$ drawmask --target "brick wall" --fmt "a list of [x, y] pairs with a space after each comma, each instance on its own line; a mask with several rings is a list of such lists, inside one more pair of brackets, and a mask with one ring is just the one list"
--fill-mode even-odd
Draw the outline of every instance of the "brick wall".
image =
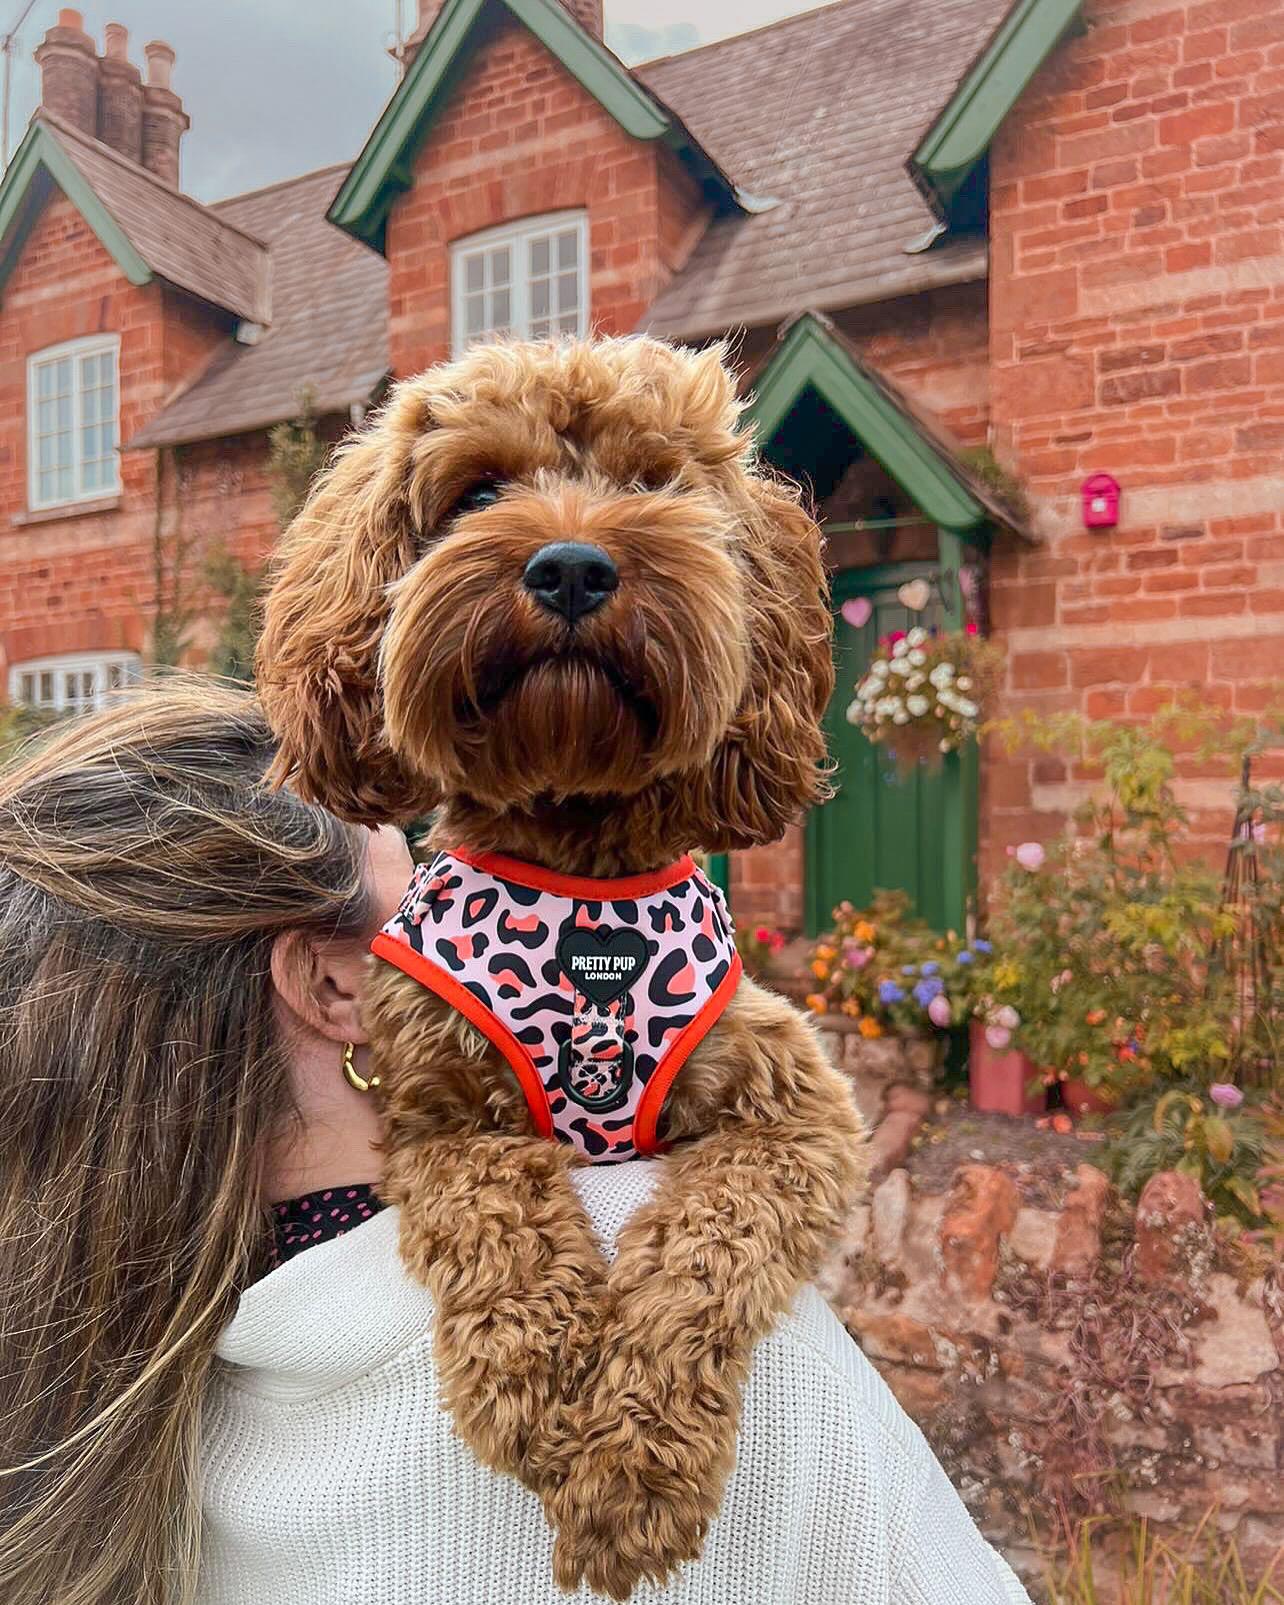
[[[156, 596], [157, 464], [155, 452], [121, 453], [119, 498], [100, 512], [27, 514], [27, 358], [51, 345], [101, 332], [120, 334], [120, 431], [123, 441], [138, 431], [179, 383], [189, 382], [226, 341], [230, 323], [224, 315], [161, 283], [131, 286], [71, 203], [56, 195], [38, 218], [0, 300], [0, 665], [80, 650], [147, 649]], [[237, 456], [236, 442], [205, 450], [201, 471], [187, 479], [189, 520], [205, 520], [214, 509], [220, 526], [242, 524], [240, 501], [229, 500], [225, 464]], [[162, 558], [172, 567], [175, 513], [169, 505], [160, 524]]]
[[584, 207], [589, 215], [592, 319], [600, 331], [617, 334], [633, 329], [665, 280], [689, 253], [699, 232], [692, 227], [702, 204], [694, 183], [657, 146], [632, 140], [528, 32], [514, 23], [500, 28], [475, 54], [415, 162], [413, 187], [394, 206], [386, 232], [390, 277], [390, 353], [395, 373], [412, 374], [450, 355], [449, 244], [478, 231], [545, 212]]
[[[1076, 707], [1093, 716], [1145, 715], [1188, 686], [1242, 712], [1258, 711], [1284, 658], [1284, 22], [1277, 0], [1227, 0], [1179, 6], [1168, 0], [1089, 0], [1086, 32], [1063, 45], [1027, 91], [992, 150], [991, 390], [996, 451], [1020, 470], [1036, 500], [1047, 545], [1037, 553], [1005, 555], [995, 564], [994, 619], [1010, 650], [1009, 694], [1012, 707]], [[1078, 777], [1055, 764], [1012, 762], [990, 753], [986, 767], [991, 867], [1003, 845], [1050, 829], [1076, 798]], [[1122, 522], [1114, 531], [1084, 532], [1079, 515], [1079, 484], [1097, 469], [1111, 472], [1123, 485]], [[1228, 830], [1225, 785], [1191, 768], [1184, 793], [1210, 846]]]

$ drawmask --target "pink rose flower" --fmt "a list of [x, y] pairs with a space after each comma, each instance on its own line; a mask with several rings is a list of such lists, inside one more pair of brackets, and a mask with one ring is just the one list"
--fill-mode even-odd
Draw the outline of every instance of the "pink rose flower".
[[952, 1009], [947, 996], [939, 995], [931, 999], [927, 1009], [928, 1017], [935, 1026], [942, 1029], [948, 1028], [952, 1022]]
[[1010, 1032], [1015, 1030], [1021, 1023], [1020, 1016], [1017, 1010], [1008, 1004], [999, 1008], [994, 1015], [993, 1023], [999, 1027]]
[[1012, 1038], [1012, 1032], [1007, 1028], [997, 1025], [988, 1025], [985, 1030], [985, 1037], [988, 1045], [995, 1051], [1003, 1051], [1010, 1045]]
[[1023, 843], [1016, 847], [1013, 855], [1020, 866], [1030, 872], [1038, 871], [1044, 864], [1046, 860], [1046, 852], [1042, 845], [1037, 842], [1031, 841]]
[[1220, 1107], [1227, 1109], [1236, 1109], [1241, 1106], [1244, 1100], [1244, 1095], [1241, 1090], [1231, 1084], [1219, 1083], [1210, 1085], [1209, 1095], [1213, 1102]]

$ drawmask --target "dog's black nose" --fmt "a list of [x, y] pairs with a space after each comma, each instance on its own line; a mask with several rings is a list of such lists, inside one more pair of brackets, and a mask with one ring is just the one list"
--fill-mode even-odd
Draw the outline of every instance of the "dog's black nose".
[[543, 547], [528, 561], [523, 574], [523, 584], [541, 606], [563, 618], [570, 624], [601, 606], [619, 586], [618, 572], [612, 558], [599, 546], [577, 542], [556, 542]]

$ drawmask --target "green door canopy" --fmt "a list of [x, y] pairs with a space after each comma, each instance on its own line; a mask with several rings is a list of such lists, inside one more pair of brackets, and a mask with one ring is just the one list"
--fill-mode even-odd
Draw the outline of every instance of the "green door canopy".
[[966, 470], [880, 378], [864, 364], [828, 320], [809, 311], [796, 318], [757, 377], [748, 411], [765, 455], [770, 456], [770, 443], [806, 390], [811, 389], [823, 399], [855, 438], [883, 467], [931, 523], [962, 534], [994, 521], [1011, 527], [1011, 519], [972, 481]]
[[912, 177], [940, 217], [948, 217], [952, 202], [987, 153], [997, 131], [1037, 71], [1077, 21], [1083, 0], [1017, 0], [919, 143], [907, 164]]

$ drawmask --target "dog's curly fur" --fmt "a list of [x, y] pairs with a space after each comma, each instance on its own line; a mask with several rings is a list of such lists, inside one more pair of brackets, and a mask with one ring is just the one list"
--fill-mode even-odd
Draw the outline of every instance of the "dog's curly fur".
[[[824, 789], [821, 717], [834, 684], [819, 532], [794, 492], [755, 464], [721, 350], [694, 353], [638, 339], [484, 346], [396, 388], [382, 416], [341, 450], [287, 535], [259, 652], [260, 691], [281, 743], [276, 777], [353, 821], [404, 821], [438, 807], [434, 842], [498, 851], [568, 873], [611, 877], [657, 869], [694, 846], [716, 851], [773, 841]], [[556, 1578], [624, 1598], [643, 1576], [660, 1581], [698, 1552], [733, 1463], [740, 1393], [753, 1347], [813, 1271], [861, 1181], [860, 1128], [846, 1087], [797, 1011], [747, 979], [678, 1077], [665, 1108], [666, 1175], [653, 1200], [626, 1225], [609, 1271], [570, 1180], [571, 1150], [537, 1138], [516, 1083], [498, 1053], [442, 1001], [388, 965], [375, 967], [365, 1004], [387, 1115], [385, 1195], [403, 1208], [402, 1255], [435, 1294], [440, 1374], [458, 1430], [488, 1464], [520, 1477], [540, 1494], [556, 1530]], [[521, 580], [533, 552], [560, 538], [595, 542], [617, 563], [619, 592], [573, 627], [537, 607]]]

